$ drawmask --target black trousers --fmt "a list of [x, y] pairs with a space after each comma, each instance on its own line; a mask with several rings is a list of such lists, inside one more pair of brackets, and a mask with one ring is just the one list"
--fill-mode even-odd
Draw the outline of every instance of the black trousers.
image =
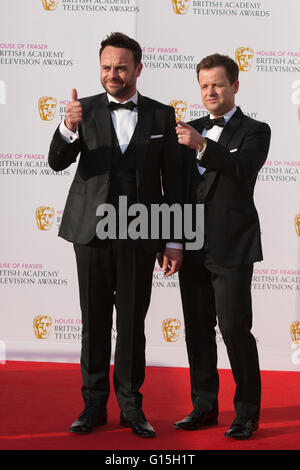
[[260, 373], [256, 341], [251, 332], [252, 322], [251, 283], [254, 264], [229, 268], [218, 266], [212, 259], [208, 252], [193, 252], [185, 251], [183, 264], [179, 274], [180, 285], [185, 324], [187, 349], [190, 367], [191, 387], [191, 395], [194, 409], [209, 411], [213, 409], [218, 409], [218, 400], [219, 380], [217, 368], [217, 350], [215, 329], [217, 321], [225, 343], [236, 386], [234, 401], [237, 417], [243, 418], [258, 417], [260, 412], [261, 390]]
[[82, 394], [85, 406], [96, 406], [101, 412], [105, 411], [110, 389], [109, 376], [109, 370], [111, 355], [112, 321], [113, 309], [115, 305], [117, 333], [114, 364], [114, 387], [120, 408], [124, 411], [131, 412], [140, 409], [142, 405], [142, 396], [139, 390], [144, 380], [145, 372], [145, 345], [144, 322], [150, 301], [155, 254], [146, 252], [137, 242], [130, 240], [120, 240], [102, 241], [96, 240], [88, 245], [74, 244], [77, 265], [83, 329], [82, 334], [81, 362], [82, 384]]

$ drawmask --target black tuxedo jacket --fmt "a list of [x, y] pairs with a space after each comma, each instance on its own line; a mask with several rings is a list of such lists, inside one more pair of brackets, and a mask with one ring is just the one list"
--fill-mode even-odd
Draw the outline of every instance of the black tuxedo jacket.
[[[265, 123], [259, 122], [244, 115], [238, 107], [237, 110], [223, 129], [218, 142], [207, 139], [207, 146], [201, 161], [201, 166], [207, 169], [204, 176], [200, 175], [196, 164], [195, 152], [185, 147], [184, 152], [185, 190], [185, 202], [193, 203], [200, 202], [205, 204], [204, 212], [205, 214], [204, 229], [209, 251], [217, 264], [226, 267], [248, 264], [262, 259], [261, 237], [259, 220], [253, 197], [255, 183], [257, 176], [267, 157], [270, 141], [270, 127]], [[203, 133], [205, 117], [188, 123], [200, 133]]]
[[[79, 127], [79, 139], [71, 143], [66, 143], [62, 138], [58, 128], [53, 137], [50, 147], [48, 160], [51, 168], [56, 171], [60, 171], [66, 168], [75, 161], [80, 152], [80, 157], [76, 173], [69, 191], [59, 232], [59, 236], [69, 241], [84, 244], [88, 243], [96, 236], [96, 225], [100, 219], [96, 215], [96, 211], [99, 204], [106, 202], [108, 193], [110, 172], [112, 165], [112, 124], [110, 112], [107, 107], [108, 102], [106, 93], [80, 99], [83, 111], [83, 119]], [[137, 167], [136, 171], [137, 189], [137, 201], [148, 206], [152, 203], [159, 204], [163, 202], [170, 204], [182, 202], [182, 168], [180, 150], [175, 130], [176, 125], [174, 109], [151, 99], [138, 95], [138, 119], [136, 131], [136, 143]], [[157, 240], [144, 240], [151, 252], [162, 248], [162, 243]]]

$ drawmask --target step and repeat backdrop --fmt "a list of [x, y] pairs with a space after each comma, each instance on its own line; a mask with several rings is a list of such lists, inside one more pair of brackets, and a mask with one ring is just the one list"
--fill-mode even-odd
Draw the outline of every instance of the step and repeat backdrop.
[[[257, 341], [262, 369], [300, 370], [300, 184], [300, 50], [298, 36], [300, 9], [299, 0], [221, 1], [168, 0], [2, 0], [0, 8], [0, 109], [1, 129], [0, 152], [1, 203], [0, 260], [1, 307], [0, 328], [0, 361], [13, 360], [80, 362], [81, 319], [75, 261], [72, 245], [57, 236], [66, 197], [77, 165], [55, 174], [49, 167], [47, 161], [48, 148], [54, 131], [64, 117], [66, 104], [71, 98], [71, 88], [77, 88], [79, 98], [101, 92], [98, 52], [101, 40], [114, 31], [121, 31], [137, 39], [143, 48], [143, 71], [138, 83], [140, 93], [173, 106], [178, 117], [186, 122], [207, 114], [202, 104], [195, 71], [197, 63], [205, 56], [217, 52], [229, 55], [237, 61], [240, 69], [240, 88], [236, 103], [251, 117], [269, 123], [272, 130], [272, 142], [267, 162], [258, 175], [255, 198], [260, 217], [264, 252], [264, 261], [255, 265], [252, 287], [254, 314], [253, 332]], [[152, 300], [146, 323], [148, 365], [188, 367], [185, 345], [185, 335], [177, 274], [166, 280], [158, 265], [154, 269]], [[219, 368], [229, 367], [225, 346], [218, 328]], [[113, 328], [111, 340], [114, 344], [116, 332]]]

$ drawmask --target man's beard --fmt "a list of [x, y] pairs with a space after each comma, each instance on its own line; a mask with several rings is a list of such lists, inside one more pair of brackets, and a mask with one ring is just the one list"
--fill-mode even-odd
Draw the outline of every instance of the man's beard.
[[118, 99], [122, 99], [124, 98], [126, 99], [134, 90], [133, 84], [129, 83], [124, 86], [121, 86], [125, 84], [124, 83], [123, 81], [118, 81], [112, 82], [120, 85], [120, 87], [111, 89], [106, 84], [104, 81], [101, 81], [103, 87], [106, 91], [108, 93], [112, 96]]

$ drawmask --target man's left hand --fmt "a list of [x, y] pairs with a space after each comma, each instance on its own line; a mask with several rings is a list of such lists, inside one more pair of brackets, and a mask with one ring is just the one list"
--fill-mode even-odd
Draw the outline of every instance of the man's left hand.
[[176, 273], [180, 268], [182, 264], [183, 255], [183, 251], [182, 249], [172, 248], [166, 248], [165, 251], [157, 256], [157, 259], [160, 266], [163, 270], [166, 278]]

